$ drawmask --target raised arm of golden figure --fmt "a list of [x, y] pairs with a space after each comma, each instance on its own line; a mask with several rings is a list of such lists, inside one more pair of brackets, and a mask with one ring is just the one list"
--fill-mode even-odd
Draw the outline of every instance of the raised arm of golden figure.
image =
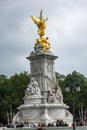
[[[44, 22], [49, 18], [44, 19], [42, 16], [42, 11], [41, 9], [40, 16], [39, 18], [38, 18], [34, 16], [31, 16], [31, 17], [33, 21], [37, 26], [39, 30], [37, 31], [40, 32], [44, 31], [46, 27], [46, 23]], [[42, 36], [42, 35], [38, 33], [40, 36], [41, 38]], [[44, 34], [45, 34], [45, 33], [44, 32]]]

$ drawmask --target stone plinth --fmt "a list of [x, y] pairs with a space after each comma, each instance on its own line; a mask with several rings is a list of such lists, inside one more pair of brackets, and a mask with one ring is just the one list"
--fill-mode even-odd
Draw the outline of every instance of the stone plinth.
[[33, 51], [27, 59], [30, 60], [30, 83], [27, 88], [25, 92], [24, 100], [24, 104], [19, 106], [19, 113], [14, 117], [13, 122], [16, 121], [28, 121], [32, 123], [35, 123], [36, 125], [43, 122], [47, 124], [50, 122], [56, 123], [57, 119], [61, 119], [69, 124], [72, 124], [72, 116], [67, 109], [70, 108], [65, 104], [63, 102], [63, 98], [62, 91], [56, 80], [55, 75], [54, 67], [56, 56], [49, 51], [44, 51], [36, 49], [36, 50]]
[[33, 95], [35, 96], [30, 96], [29, 98], [29, 96], [25, 98], [24, 99], [24, 103], [25, 105], [32, 104], [32, 105], [35, 104], [41, 104], [41, 102], [42, 96]]

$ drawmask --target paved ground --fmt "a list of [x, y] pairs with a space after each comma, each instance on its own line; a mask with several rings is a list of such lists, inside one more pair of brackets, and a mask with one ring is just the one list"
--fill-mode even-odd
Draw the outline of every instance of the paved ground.
[[1, 128], [0, 126], [0, 130], [3, 130], [2, 126]]
[[[73, 130], [73, 128], [71, 127], [48, 127], [44, 129], [48, 130]], [[25, 128], [9, 128], [3, 127], [5, 128], [0, 127], [0, 130], [35, 130], [37, 128], [27, 128], [29, 127]], [[87, 130], [87, 126], [79, 126], [81, 127], [76, 127], [76, 130]]]

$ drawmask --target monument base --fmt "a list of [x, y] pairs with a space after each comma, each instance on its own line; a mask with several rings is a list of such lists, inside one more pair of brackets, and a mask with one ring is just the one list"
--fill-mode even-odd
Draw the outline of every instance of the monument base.
[[13, 124], [15, 120], [18, 122], [24, 122], [28, 121], [29, 123], [33, 123], [37, 126], [39, 124], [45, 123], [47, 125], [49, 122], [54, 124], [55, 125], [56, 125], [56, 121], [58, 120], [62, 120], [68, 124], [71, 125], [72, 123], [72, 116], [67, 109], [68, 107], [67, 105], [63, 104], [35, 104], [31, 105], [33, 104], [28, 105], [24, 104], [25, 105], [21, 105], [19, 108], [20, 112], [16, 114], [13, 120]]
[[26, 58], [30, 60], [30, 83], [27, 88], [25, 92], [24, 100], [24, 104], [19, 106], [19, 112], [15, 115], [13, 119], [13, 123], [15, 123], [15, 121], [20, 122], [27, 122], [32, 123], [36, 125], [45, 123], [45, 125], [48, 125], [48, 123], [54, 123], [52, 124], [56, 125], [57, 120], [63, 120], [63, 122], [65, 122], [70, 125], [72, 124], [72, 116], [67, 109], [70, 108], [65, 104], [63, 102], [63, 98], [62, 91], [56, 79], [54, 71], [54, 62], [57, 57], [49, 51], [46, 51], [40, 50], [37, 45], [34, 47], [37, 47], [30, 55], [30, 56]]

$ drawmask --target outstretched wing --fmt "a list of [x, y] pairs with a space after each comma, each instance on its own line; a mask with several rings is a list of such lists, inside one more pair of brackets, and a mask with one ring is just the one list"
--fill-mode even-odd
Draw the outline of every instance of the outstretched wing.
[[40, 22], [40, 20], [34, 16], [31, 16], [32, 19], [34, 23], [38, 25]]

